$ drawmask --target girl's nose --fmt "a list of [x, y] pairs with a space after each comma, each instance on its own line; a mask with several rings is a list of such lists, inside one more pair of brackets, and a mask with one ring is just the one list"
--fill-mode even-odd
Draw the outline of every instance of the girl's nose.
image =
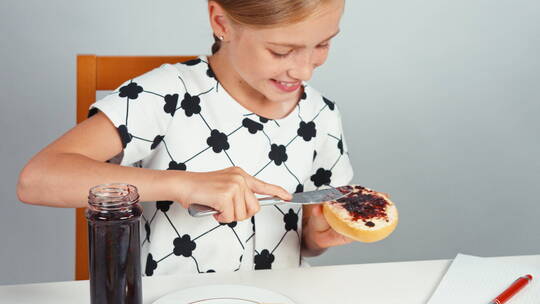
[[289, 76], [296, 79], [303, 81], [308, 81], [312, 76], [313, 71], [316, 66], [313, 61], [313, 56], [312, 52], [306, 51], [296, 57], [293, 65], [289, 71]]

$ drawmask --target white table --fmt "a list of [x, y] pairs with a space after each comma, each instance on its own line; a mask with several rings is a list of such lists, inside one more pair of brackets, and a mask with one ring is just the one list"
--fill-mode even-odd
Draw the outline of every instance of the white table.
[[[403, 304], [422, 304], [426, 303], [450, 264], [451, 260], [430, 260], [424, 261], [381, 263], [317, 267], [293, 269], [190, 275], [183, 275], [148, 277], [143, 278], [143, 291], [144, 303], [151, 303], [160, 297], [177, 290], [189, 287], [211, 284], [244, 284], [269, 289], [285, 295], [299, 304], [328, 304], [332, 303], [346, 304], [350, 303]], [[89, 286], [88, 281], [63, 282], [0, 286], [0, 303], [52, 303], [56, 304], [89, 303]], [[540, 266], [540, 255], [497, 257], [491, 258], [503, 261], [517, 261]]]

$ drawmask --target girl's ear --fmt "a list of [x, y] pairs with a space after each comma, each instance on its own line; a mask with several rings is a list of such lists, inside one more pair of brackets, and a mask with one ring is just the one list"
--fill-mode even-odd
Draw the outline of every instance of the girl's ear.
[[208, 7], [210, 22], [212, 29], [214, 34], [221, 39], [227, 37], [230, 31], [230, 24], [227, 18], [225, 10], [218, 3], [214, 1], [208, 1]]

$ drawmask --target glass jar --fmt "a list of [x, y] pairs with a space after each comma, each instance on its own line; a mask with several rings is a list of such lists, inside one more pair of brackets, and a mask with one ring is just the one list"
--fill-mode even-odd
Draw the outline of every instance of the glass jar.
[[135, 304], [142, 303], [141, 265], [140, 254], [140, 217], [142, 213], [142, 208], [138, 202], [139, 196], [136, 187], [128, 184], [107, 184], [95, 186], [89, 190], [89, 204], [86, 210], [86, 217], [88, 222], [89, 242], [89, 257], [90, 295], [92, 304], [120, 304], [124, 303]]

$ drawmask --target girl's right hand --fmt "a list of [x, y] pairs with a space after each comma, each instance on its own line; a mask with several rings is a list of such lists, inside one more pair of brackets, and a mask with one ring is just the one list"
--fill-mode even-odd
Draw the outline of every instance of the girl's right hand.
[[221, 170], [209, 172], [189, 172], [189, 176], [183, 181], [183, 185], [178, 190], [178, 200], [184, 208], [188, 208], [191, 204], [195, 203], [205, 205], [213, 208], [220, 213], [213, 216], [219, 223], [229, 223], [235, 221], [241, 221], [249, 218], [259, 211], [260, 207], [259, 202], [255, 196], [254, 193], [279, 197], [284, 200], [289, 200], [293, 196], [282, 187], [264, 182], [250, 175], [238, 167], [232, 167]]

